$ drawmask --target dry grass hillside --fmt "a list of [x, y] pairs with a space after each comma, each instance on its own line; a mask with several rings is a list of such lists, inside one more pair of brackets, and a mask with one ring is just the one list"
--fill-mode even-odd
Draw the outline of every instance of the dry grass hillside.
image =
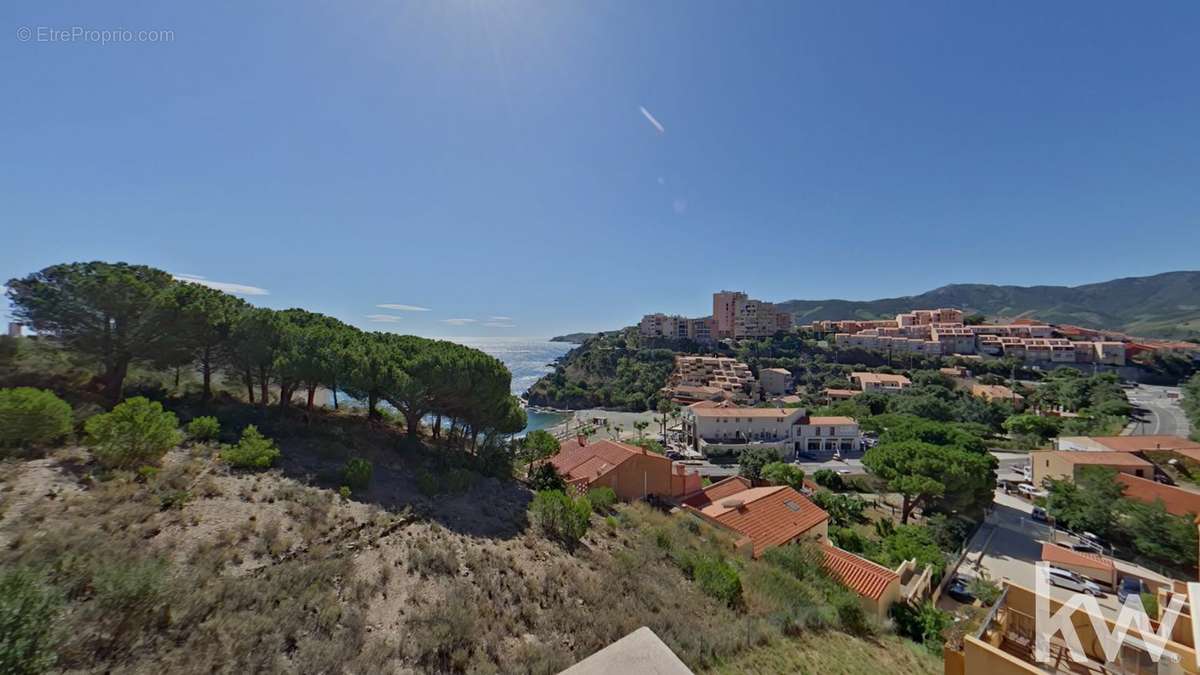
[[[569, 552], [528, 525], [525, 513], [531, 495], [522, 485], [460, 470], [433, 449], [407, 444], [385, 426], [370, 426], [360, 417], [321, 413], [308, 424], [264, 424], [283, 448], [282, 466], [260, 474], [234, 471], [218, 458], [215, 445], [189, 444], [170, 451], [157, 472], [103, 472], [83, 447], [67, 447], [38, 458], [11, 458], [0, 463], [0, 566], [35, 571], [62, 596], [56, 627], [56, 670], [79, 672], [351, 672], [556, 672], [642, 625], [648, 625], [697, 672], [936, 672], [941, 662], [927, 652], [869, 625], [854, 637], [833, 629], [837, 622], [819, 596], [792, 579], [782, 586], [776, 569], [740, 561], [744, 596], [732, 606], [704, 592], [679, 561], [722, 554], [728, 543], [719, 532], [639, 505], [592, 516], [591, 529], [577, 549]], [[371, 487], [348, 500], [337, 493], [336, 469], [350, 456], [368, 457], [376, 465]], [[256, 412], [234, 406], [222, 412], [229, 429]]]

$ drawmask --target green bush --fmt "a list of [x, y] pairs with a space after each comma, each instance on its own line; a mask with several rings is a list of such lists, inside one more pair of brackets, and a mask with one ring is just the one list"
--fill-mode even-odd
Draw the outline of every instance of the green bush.
[[55, 644], [57, 640], [54, 627], [62, 602], [61, 595], [44, 581], [40, 575], [26, 569], [11, 569], [0, 573], [0, 673], [19, 675], [31, 675], [49, 670], [56, 661]]
[[692, 568], [693, 578], [703, 592], [731, 607], [736, 607], [742, 602], [742, 587], [740, 577], [737, 570], [725, 560], [713, 556], [701, 555], [695, 561]]
[[535, 491], [565, 491], [566, 487], [565, 483], [554, 466], [549, 462], [541, 462], [530, 470], [528, 479], [531, 488]]
[[264, 437], [253, 424], [245, 428], [239, 441], [236, 445], [226, 447], [221, 453], [221, 458], [235, 468], [254, 469], [266, 469], [273, 465], [281, 455], [280, 451], [269, 438]]
[[142, 397], [133, 397], [116, 406], [111, 412], [91, 417], [85, 425], [89, 443], [100, 462], [111, 468], [126, 468], [158, 462], [167, 450], [181, 442], [182, 436], [178, 429], [178, 421], [173, 413], [164, 411], [161, 404]]
[[841, 475], [830, 469], [819, 469], [813, 473], [813, 479], [817, 484], [830, 490], [841, 491], [845, 489], [845, 484]]
[[0, 390], [0, 447], [12, 447], [30, 445], [47, 445], [60, 440], [69, 434], [72, 428], [72, 411], [70, 406], [50, 391], [24, 387]]
[[603, 486], [589, 490], [587, 497], [594, 510], [603, 513], [610, 513], [617, 500], [617, 495], [611, 487]]
[[804, 471], [798, 467], [784, 462], [771, 462], [762, 467], [761, 478], [775, 485], [786, 485], [798, 490], [803, 487]]
[[559, 490], [539, 491], [528, 509], [531, 522], [540, 529], [547, 537], [558, 540], [570, 549], [574, 548], [586, 533], [589, 525], [592, 506], [586, 497], [573, 498]]
[[928, 602], [917, 608], [901, 602], [893, 605], [889, 613], [895, 622], [897, 633], [923, 644], [934, 653], [941, 653], [943, 640], [942, 632], [952, 624], [951, 614], [938, 609]]
[[343, 470], [343, 476], [346, 484], [353, 490], [362, 492], [367, 489], [370, 483], [373, 472], [373, 466], [370, 461], [362, 458], [352, 458], [346, 464]]
[[216, 440], [219, 436], [220, 432], [220, 424], [216, 417], [210, 416], [202, 416], [193, 419], [187, 425], [186, 430], [189, 437], [193, 440], [199, 442], [208, 442]]

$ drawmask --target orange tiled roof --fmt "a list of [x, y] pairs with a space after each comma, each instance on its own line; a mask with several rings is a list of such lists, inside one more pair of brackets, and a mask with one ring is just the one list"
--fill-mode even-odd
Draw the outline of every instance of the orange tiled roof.
[[689, 495], [681, 502], [686, 505], [698, 508], [737, 493], [751, 488], [752, 484], [750, 480], [740, 476], [734, 475], [712, 484], [695, 493]]
[[698, 416], [719, 417], [763, 417], [786, 418], [795, 414], [799, 414], [803, 410], [795, 408], [788, 409], [776, 408], [693, 408], [694, 414]]
[[1097, 554], [1077, 551], [1052, 543], [1044, 543], [1042, 549], [1042, 560], [1054, 564], [1068, 565], [1093, 569], [1111, 574], [1115, 568], [1112, 559]]
[[853, 372], [850, 378], [864, 382], [876, 382], [880, 383], [887, 382], [897, 383], [906, 385], [911, 383], [908, 377], [901, 375], [881, 373], [861, 372]]
[[783, 486], [766, 487], [745, 489], [701, 507], [693, 507], [708, 519], [749, 538], [753, 544], [753, 557], [759, 557], [766, 549], [790, 542], [827, 520], [829, 515], [791, 487]]
[[1133, 454], [1124, 452], [1095, 452], [1087, 451], [1083, 452], [1067, 451], [1046, 451], [1035, 454], [1052, 454], [1073, 464], [1093, 464], [1105, 466], [1119, 466], [1140, 468], [1153, 466], [1151, 463]]
[[828, 544], [822, 544], [823, 565], [830, 575], [846, 586], [860, 595], [877, 601], [892, 583], [899, 580], [897, 573], [880, 565]]
[[643, 449], [610, 440], [589, 441], [582, 445], [575, 439], [563, 443], [558, 454], [550, 458], [550, 462], [567, 482], [585, 480], [589, 482], [610, 471], [623, 462], [636, 455], [643, 454]]
[[808, 424], [813, 425], [852, 425], [857, 424], [856, 420], [852, 418], [843, 416], [814, 416], [808, 418]]
[[1119, 474], [1116, 479], [1125, 485], [1124, 496], [1145, 503], [1153, 503], [1157, 500], [1161, 500], [1167, 512], [1177, 516], [1193, 515], [1200, 514], [1200, 494], [1172, 486], [1126, 474]]
[[833, 388], [828, 388], [824, 390], [825, 395], [833, 397], [853, 397], [863, 393], [859, 390], [841, 389]]

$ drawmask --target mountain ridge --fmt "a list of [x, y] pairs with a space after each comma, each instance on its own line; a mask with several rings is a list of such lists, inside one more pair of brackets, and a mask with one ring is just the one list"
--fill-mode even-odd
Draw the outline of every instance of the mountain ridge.
[[1075, 286], [1036, 285], [1026, 286], [966, 283], [945, 285], [920, 294], [864, 301], [835, 299], [819, 300], [789, 300], [776, 303], [779, 308], [792, 313], [797, 323], [825, 320], [883, 318], [914, 309], [952, 307], [1001, 319], [1034, 318], [1053, 323], [1065, 323], [1124, 332], [1140, 336], [1180, 339], [1200, 337], [1200, 271], [1172, 271], [1149, 276], [1127, 277]]

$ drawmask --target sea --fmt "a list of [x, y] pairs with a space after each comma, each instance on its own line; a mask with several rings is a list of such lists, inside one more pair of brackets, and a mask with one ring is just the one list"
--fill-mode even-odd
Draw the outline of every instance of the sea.
[[[553, 363], [575, 346], [569, 343], [553, 342], [543, 338], [497, 337], [453, 337], [444, 339], [477, 349], [498, 359], [508, 367], [512, 374], [512, 394], [523, 395], [541, 376], [553, 371]], [[567, 414], [545, 411], [527, 410], [528, 423], [522, 434], [535, 430], [547, 428], [560, 423], [567, 418]]]

